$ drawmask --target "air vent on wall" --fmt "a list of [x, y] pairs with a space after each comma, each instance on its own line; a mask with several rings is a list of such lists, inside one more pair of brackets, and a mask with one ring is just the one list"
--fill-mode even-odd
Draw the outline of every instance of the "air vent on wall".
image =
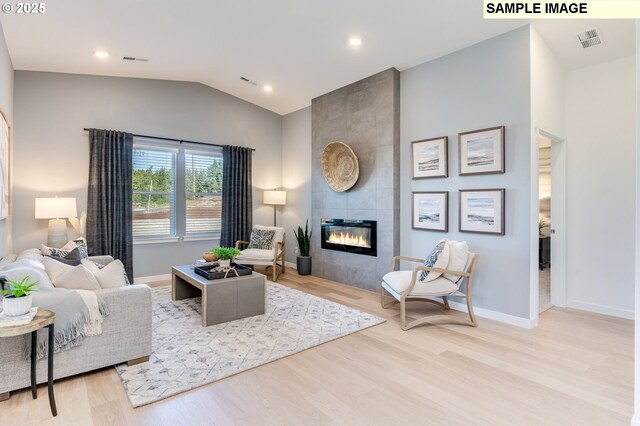
[[150, 60], [146, 58], [135, 58], [137, 57], [124, 56], [122, 59], [125, 61], [132, 61], [147, 62]]
[[579, 34], [577, 36], [583, 48], [591, 47], [603, 43], [596, 29], [592, 29]]

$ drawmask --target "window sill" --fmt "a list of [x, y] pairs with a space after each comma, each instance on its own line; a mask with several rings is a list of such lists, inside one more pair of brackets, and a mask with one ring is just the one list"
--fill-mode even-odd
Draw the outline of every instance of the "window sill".
[[220, 234], [213, 234], [215, 235], [211, 235], [195, 236], [197, 235], [183, 237], [183, 241], [186, 242], [207, 241], [212, 241], [219, 240], [220, 238]]
[[179, 241], [179, 237], [164, 237], [166, 238], [146, 239], [138, 239], [133, 241], [133, 245], [145, 245], [150, 244], [171, 243], [175, 243]]

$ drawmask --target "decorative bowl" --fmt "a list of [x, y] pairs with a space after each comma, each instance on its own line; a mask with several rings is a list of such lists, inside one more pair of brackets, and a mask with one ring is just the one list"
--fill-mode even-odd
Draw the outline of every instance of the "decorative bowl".
[[208, 262], [213, 262], [218, 260], [218, 256], [215, 255], [215, 253], [209, 252], [204, 252], [202, 256], [205, 261]]

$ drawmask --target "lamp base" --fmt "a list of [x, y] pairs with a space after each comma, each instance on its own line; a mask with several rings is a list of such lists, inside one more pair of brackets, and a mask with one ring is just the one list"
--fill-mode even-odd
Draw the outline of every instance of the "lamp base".
[[67, 227], [65, 219], [52, 219], [49, 221], [48, 234], [48, 239], [47, 243], [49, 247], [60, 248], [66, 244], [68, 240], [67, 235]]

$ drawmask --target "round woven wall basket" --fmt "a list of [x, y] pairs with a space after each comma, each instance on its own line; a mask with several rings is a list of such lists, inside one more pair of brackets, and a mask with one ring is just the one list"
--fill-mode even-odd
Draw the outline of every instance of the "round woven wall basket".
[[324, 149], [322, 159], [323, 175], [330, 188], [337, 192], [345, 192], [354, 186], [358, 179], [359, 175], [359, 166], [357, 157], [351, 148], [344, 143], [336, 141], [328, 144]]

